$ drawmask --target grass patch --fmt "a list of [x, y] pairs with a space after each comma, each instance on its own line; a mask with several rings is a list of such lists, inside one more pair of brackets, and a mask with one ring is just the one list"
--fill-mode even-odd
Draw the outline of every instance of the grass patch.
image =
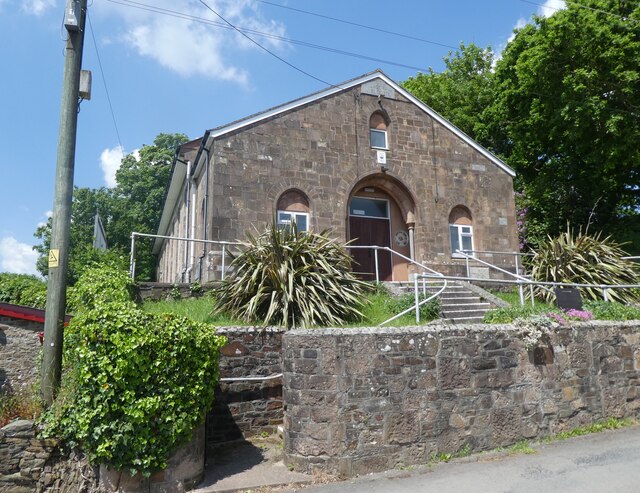
[[[348, 326], [355, 327], [359, 327], [376, 326], [413, 305], [414, 301], [414, 294], [409, 294], [398, 296], [393, 296], [382, 287], [378, 287], [374, 292], [367, 295], [365, 305], [362, 311], [364, 316], [362, 319], [352, 323]], [[435, 299], [420, 307], [420, 325], [425, 324], [440, 317], [440, 304], [439, 300]], [[389, 326], [406, 326], [415, 325], [415, 312], [413, 311], [386, 325]]]
[[522, 305], [521, 306], [518, 301], [511, 306], [499, 308], [486, 312], [483, 319], [483, 323], [494, 324], [499, 324], [510, 323], [517, 318], [527, 318], [536, 315], [546, 314], [550, 312], [559, 312], [559, 310], [555, 307], [546, 303], [536, 302], [535, 306], [531, 306], [530, 304]]
[[443, 453], [445, 452], [437, 453], [433, 453], [430, 458], [428, 465], [431, 466], [442, 462], [446, 463], [454, 459], [456, 459], [470, 456], [472, 452], [469, 444], [465, 444], [461, 449], [454, 453]]
[[[159, 301], [147, 301], [141, 306], [144, 311], [150, 313], [170, 313], [180, 316], [185, 316], [195, 321], [219, 325], [237, 326], [260, 325], [261, 321], [251, 324], [230, 316], [223, 312], [214, 310], [214, 302], [212, 296], [210, 294], [197, 298], [170, 299]], [[377, 286], [374, 290], [366, 295], [362, 319], [352, 321], [344, 326], [351, 327], [365, 327], [376, 326], [412, 305], [414, 301], [413, 295], [393, 296], [382, 286]], [[425, 324], [430, 321], [440, 317], [440, 304], [438, 300], [433, 300], [421, 307], [420, 314], [421, 324]], [[413, 311], [388, 325], [390, 326], [406, 326], [415, 325], [415, 314]]]
[[42, 411], [42, 403], [34, 394], [0, 394], [0, 428], [17, 419], [29, 419], [33, 420], [39, 417]]
[[526, 440], [522, 440], [506, 448], [507, 453], [512, 454], [535, 454], [536, 450], [532, 446], [530, 442]]
[[594, 301], [588, 301], [584, 304], [584, 308], [592, 312], [595, 319], [602, 320], [640, 320], [640, 305], [636, 304], [628, 305], [616, 302]]
[[155, 301], [147, 301], [142, 305], [142, 309], [148, 313], [171, 313], [179, 316], [183, 316], [198, 322], [207, 323], [216, 325], [239, 326], [251, 325], [243, 321], [229, 316], [226, 313], [213, 311], [214, 303], [211, 296], [206, 295], [198, 298], [190, 298]]
[[566, 432], [559, 433], [544, 439], [544, 443], [549, 443], [557, 441], [600, 432], [619, 429], [637, 424], [637, 420], [630, 418], [626, 418], [622, 419], [618, 418], [608, 418], [606, 420], [579, 427]]

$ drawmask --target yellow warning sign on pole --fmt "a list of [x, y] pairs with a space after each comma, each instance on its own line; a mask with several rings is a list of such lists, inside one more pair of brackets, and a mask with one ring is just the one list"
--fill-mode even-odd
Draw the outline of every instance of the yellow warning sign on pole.
[[55, 268], [59, 266], [59, 249], [53, 249], [49, 251], [49, 256], [48, 267], [51, 268]]

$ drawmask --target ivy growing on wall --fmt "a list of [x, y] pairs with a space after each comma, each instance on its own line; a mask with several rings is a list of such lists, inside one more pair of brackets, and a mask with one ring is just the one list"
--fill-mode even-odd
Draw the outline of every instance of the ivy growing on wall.
[[108, 269], [91, 269], [82, 276], [78, 293], [87, 303], [87, 309], [79, 309], [65, 333], [65, 375], [59, 396], [44, 418], [46, 435], [63, 439], [71, 447], [77, 446], [85, 452], [92, 463], [103, 463], [119, 470], [140, 471], [146, 474], [165, 467], [168, 456], [176, 447], [189, 438], [193, 429], [203, 422], [205, 414], [213, 402], [214, 388], [218, 378], [218, 351], [226, 338], [216, 335], [212, 326], [167, 314], [148, 314], [127, 299], [129, 287], [126, 275], [115, 273]]

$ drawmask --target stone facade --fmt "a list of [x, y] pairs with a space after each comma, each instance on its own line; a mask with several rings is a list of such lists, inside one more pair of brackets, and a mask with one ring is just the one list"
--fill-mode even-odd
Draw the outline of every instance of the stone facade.
[[403, 465], [427, 463], [433, 453], [453, 453], [464, 447], [477, 451], [510, 445], [520, 440], [542, 437], [607, 418], [637, 415], [640, 403], [640, 322], [577, 323], [552, 335], [551, 345], [530, 353], [524, 349], [518, 334], [510, 326], [471, 326], [462, 328], [348, 329], [300, 330], [287, 333], [284, 338], [285, 460], [300, 470], [310, 472], [320, 470], [348, 477]]
[[38, 355], [41, 349], [41, 344], [38, 333], [44, 330], [42, 323], [32, 321], [20, 320], [8, 317], [0, 317], [0, 393], [10, 392], [15, 393], [28, 393], [36, 381], [38, 374], [37, 364], [38, 360]]
[[[464, 261], [453, 257], [449, 226], [455, 208], [461, 207], [469, 212], [475, 250], [517, 252], [517, 240], [512, 170], [381, 74], [343, 85], [344, 89], [322, 93], [206, 133], [201, 148], [190, 145], [180, 159], [191, 162], [192, 177], [174, 174], [171, 185], [177, 190], [165, 204], [159, 234], [184, 237], [194, 231], [193, 238], [234, 241], [273, 221], [280, 199], [290, 190], [307, 198], [309, 226], [316, 231], [331, 229], [340, 240], [352, 239], [349, 204], [354, 196], [388, 200], [391, 211], [387, 235], [391, 248], [443, 273], [460, 274], [464, 273]], [[205, 256], [200, 243], [192, 256], [184, 242], [157, 240], [154, 251], [160, 255], [158, 282], [188, 281], [183, 275], [186, 271], [203, 282], [220, 276], [220, 246], [207, 246]], [[384, 114], [387, 121], [387, 150], [374, 149], [370, 141], [371, 116], [377, 113]], [[388, 280], [407, 280], [407, 266], [397, 257]], [[513, 257], [505, 256], [497, 261], [504, 267], [513, 268]], [[395, 243], [397, 233], [406, 234], [403, 242]], [[386, 163], [380, 165], [379, 152], [384, 152]], [[195, 207], [194, 225], [188, 219]], [[206, 212], [206, 225], [201, 221]]]
[[32, 421], [23, 420], [13, 422], [0, 429], [0, 493], [86, 493], [97, 491], [97, 470], [90, 466], [82, 455], [75, 452], [65, 454], [60, 451], [57, 441], [36, 438], [36, 429]]
[[214, 406], [207, 419], [207, 440], [210, 447], [219, 443], [260, 434], [261, 432], [273, 433], [283, 420], [282, 377], [261, 381], [242, 380], [246, 377], [254, 377], [278, 375], [282, 372], [281, 356], [283, 331], [279, 329], [241, 328], [218, 328], [218, 334], [228, 337], [228, 342], [221, 350], [219, 361], [221, 378], [237, 378], [241, 380], [231, 382], [221, 382], [216, 392]]

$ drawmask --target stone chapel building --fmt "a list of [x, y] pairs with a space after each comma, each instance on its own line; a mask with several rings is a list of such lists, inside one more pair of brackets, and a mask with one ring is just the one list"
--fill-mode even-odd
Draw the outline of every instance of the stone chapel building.
[[[245, 239], [246, 232], [259, 233], [274, 219], [282, 225], [295, 221], [299, 229], [319, 231], [329, 228], [337, 238], [358, 245], [386, 246], [443, 274], [463, 274], [465, 261], [456, 250], [500, 252], [516, 252], [518, 246], [513, 187], [514, 171], [379, 70], [358, 78], [206, 132], [203, 137], [182, 146], [175, 158], [158, 232], [161, 236], [226, 241]], [[220, 278], [222, 246], [157, 238], [153, 248], [159, 259], [157, 275], [158, 282], [204, 282]], [[410, 262], [400, 256], [378, 252], [379, 280], [399, 281], [408, 279], [412, 270]], [[354, 268], [364, 279], [375, 279], [375, 256], [370, 249], [353, 249]], [[513, 257], [503, 257], [503, 264], [513, 263]]]

